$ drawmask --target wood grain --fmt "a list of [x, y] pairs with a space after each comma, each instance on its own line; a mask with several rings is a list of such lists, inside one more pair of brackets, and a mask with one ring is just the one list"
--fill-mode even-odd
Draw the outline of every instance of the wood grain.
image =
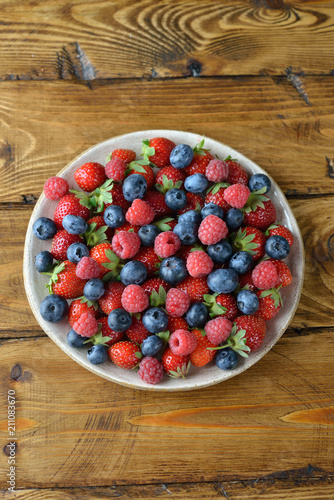
[[[81, 368], [46, 338], [8, 340], [1, 343], [0, 390], [2, 401], [6, 400], [8, 388], [15, 389], [17, 402], [16, 421], [18, 478], [20, 488], [76, 487], [133, 484], [176, 482], [246, 480], [257, 480], [264, 476], [294, 478], [311, 477], [324, 479], [333, 474], [334, 432], [333, 418], [334, 388], [332, 383], [333, 359], [330, 344], [334, 330], [330, 329], [300, 337], [286, 336], [261, 360], [245, 373], [222, 384], [194, 392], [164, 394], [163, 398], [154, 393], [124, 388], [101, 379]], [[6, 408], [2, 406], [0, 416], [1, 450], [9, 443]], [[328, 413], [328, 420], [319, 419], [314, 411], [318, 409]], [[5, 488], [5, 466], [0, 470], [0, 486]], [[298, 417], [300, 411], [309, 412], [309, 421]], [[268, 453], [276, 459], [268, 461]]]
[[89, 82], [97, 78], [110, 78], [232, 75], [283, 74], [288, 67], [311, 74], [329, 74], [333, 68], [332, 51], [334, 40], [334, 5], [330, 2], [293, 0], [289, 3], [282, 0], [220, 0], [216, 2], [198, 2], [194, 0], [143, 0], [135, 2], [125, 0], [92, 2], [88, 0], [57, 0], [20, 1], [12, 2], [2, 0], [0, 4], [1, 14], [0, 56], [1, 64], [0, 78], [5, 80], [54, 79], [70, 79]]
[[303, 78], [304, 88], [311, 106], [307, 104], [293, 84], [285, 78], [277, 79], [262, 77], [258, 78], [240, 78], [175, 80], [143, 82], [132, 81], [119, 82], [112, 85], [93, 85], [91, 89], [66, 82], [61, 83], [41, 82], [5, 82], [1, 84], [0, 105], [0, 173], [2, 181], [0, 188], [0, 202], [32, 202], [40, 193], [46, 178], [55, 174], [76, 156], [90, 146], [113, 136], [138, 130], [166, 128], [195, 132], [221, 141], [233, 147], [255, 161], [272, 175], [284, 191], [290, 195], [313, 195], [334, 193], [333, 149], [331, 145], [334, 135], [334, 78]]

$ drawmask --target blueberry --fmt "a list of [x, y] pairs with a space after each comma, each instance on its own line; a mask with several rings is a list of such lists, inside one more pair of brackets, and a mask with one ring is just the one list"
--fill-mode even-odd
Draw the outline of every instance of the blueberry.
[[222, 370], [231, 370], [237, 367], [239, 361], [238, 354], [233, 350], [229, 347], [226, 347], [226, 348], [219, 350], [215, 358], [215, 362], [217, 367]]
[[208, 320], [208, 311], [206, 307], [203, 303], [199, 302], [196, 302], [192, 303], [187, 312], [185, 316], [185, 318], [188, 324], [191, 328], [202, 328], [204, 327]]
[[148, 224], [143, 226], [139, 229], [138, 234], [140, 238], [142, 247], [143, 246], [150, 246], [148, 247], [154, 246], [154, 243], [155, 239], [161, 231], [160, 230], [156, 225], [152, 224]]
[[108, 324], [111, 329], [117, 332], [123, 332], [130, 328], [130, 327], [132, 323], [132, 318], [130, 314], [122, 308], [118, 308], [113, 310], [112, 310], [108, 316]]
[[179, 216], [178, 223], [185, 222], [192, 222], [199, 226], [201, 222], [202, 218], [200, 214], [200, 213], [195, 210], [190, 210], [184, 213]]
[[87, 340], [87, 338], [77, 334], [72, 328], [67, 335], [67, 343], [72, 347], [80, 348], [84, 346], [84, 342], [88, 341]]
[[252, 268], [253, 264], [253, 259], [250, 253], [245, 251], [240, 251], [235, 253], [232, 257], [229, 262], [229, 268], [234, 270], [235, 271], [239, 274], [243, 274], [250, 270]]
[[184, 186], [187, 191], [193, 193], [201, 193], [205, 191], [208, 186], [208, 179], [203, 174], [199, 173], [196, 173], [192, 175], [187, 177], [184, 183]]
[[87, 352], [87, 358], [89, 362], [95, 365], [100, 364], [104, 362], [108, 359], [108, 349], [106, 346], [99, 344], [95, 345], [93, 345]]
[[162, 350], [164, 344], [162, 339], [156, 335], [152, 335], [144, 339], [144, 340], [141, 346], [141, 351], [144, 357], [145, 356], [155, 356], [158, 352]]
[[149, 332], [154, 333], [158, 333], [167, 329], [168, 323], [168, 317], [166, 313], [162, 308], [156, 307], [152, 307], [146, 311], [142, 317], [142, 322], [144, 326]]
[[127, 285], [134, 284], [141, 285], [146, 280], [147, 274], [147, 270], [145, 265], [141, 262], [134, 260], [126, 263], [122, 269], [120, 273], [120, 277], [123, 284], [127, 286]]
[[103, 215], [104, 221], [107, 226], [113, 228], [117, 228], [124, 224], [125, 222], [125, 217], [123, 209], [120, 206], [116, 205], [111, 205], [106, 208], [106, 209]]
[[214, 271], [208, 275], [207, 279], [207, 283], [209, 287], [213, 292], [220, 293], [229, 293], [233, 291], [237, 287], [238, 283], [238, 274], [234, 270], [230, 269], [219, 269]]
[[229, 261], [233, 253], [231, 245], [225, 240], [222, 240], [215, 244], [213, 244], [208, 246], [207, 251], [208, 254], [215, 264], [222, 264]]
[[179, 222], [173, 229], [174, 233], [178, 236], [182, 244], [188, 245], [192, 245], [196, 243], [198, 238], [198, 225], [192, 222]]
[[41, 240], [45, 240], [53, 238], [57, 231], [57, 227], [54, 221], [48, 218], [44, 217], [41, 217], [35, 221], [33, 225], [33, 232], [36, 237]]
[[202, 208], [201, 213], [202, 219], [203, 219], [209, 215], [215, 215], [220, 218], [223, 219], [224, 217], [224, 212], [221, 207], [213, 203], [208, 203]]
[[181, 169], [187, 167], [191, 162], [193, 158], [194, 154], [193, 150], [189, 145], [185, 144], [181, 144], [177, 146], [171, 151], [169, 162], [174, 168]]
[[52, 269], [53, 261], [53, 257], [51, 253], [47, 251], [41, 251], [35, 258], [35, 266], [37, 271], [41, 273], [42, 272], [47, 272], [51, 270]]
[[43, 319], [50, 322], [55, 323], [59, 322], [67, 316], [68, 310], [68, 304], [66, 300], [62, 297], [55, 294], [45, 297], [41, 303], [40, 308], [40, 313]]
[[172, 188], [165, 194], [165, 202], [167, 206], [171, 209], [176, 211], [184, 208], [187, 204], [187, 199], [185, 191], [184, 191], [180, 189]]
[[256, 174], [250, 177], [249, 181], [249, 185], [248, 185], [251, 192], [258, 190], [260, 190], [265, 187], [267, 191], [264, 191], [264, 193], [268, 193], [270, 191], [271, 187], [271, 182], [268, 176], [264, 175], [266, 174]]
[[159, 271], [159, 275], [163, 280], [172, 285], [176, 285], [185, 279], [188, 273], [187, 274], [186, 266], [184, 260], [180, 257], [175, 255], [170, 257], [165, 258], [161, 263]]
[[243, 314], [247, 315], [251, 315], [255, 313], [258, 309], [259, 307], [259, 300], [256, 294], [253, 292], [249, 290], [243, 290], [238, 293], [237, 298], [237, 305], [239, 309]]
[[284, 237], [277, 235], [273, 235], [275, 236], [270, 236], [266, 242], [265, 246], [265, 250], [268, 256], [274, 259], [281, 260], [287, 257], [290, 251], [290, 247], [288, 241]]
[[104, 288], [104, 284], [102, 280], [98, 278], [94, 278], [87, 281], [84, 287], [83, 294], [85, 298], [89, 301], [95, 301], [99, 299], [103, 295], [105, 290]]
[[89, 250], [87, 246], [85, 244], [81, 243], [73, 243], [68, 247], [67, 252], [67, 259], [71, 262], [77, 264], [84, 256], [88, 257], [89, 255]]
[[130, 202], [134, 201], [134, 199], [141, 199], [145, 196], [147, 189], [147, 184], [146, 180], [142, 175], [138, 174], [132, 174], [125, 179], [123, 183], [123, 194], [126, 200]]
[[227, 213], [225, 216], [225, 221], [227, 226], [230, 231], [236, 231], [241, 225], [243, 221], [244, 215], [243, 211], [239, 209], [235, 208], [231, 208]]
[[86, 221], [81, 217], [69, 214], [64, 217], [62, 221], [63, 227], [68, 233], [77, 235], [85, 233], [88, 227], [88, 225]]

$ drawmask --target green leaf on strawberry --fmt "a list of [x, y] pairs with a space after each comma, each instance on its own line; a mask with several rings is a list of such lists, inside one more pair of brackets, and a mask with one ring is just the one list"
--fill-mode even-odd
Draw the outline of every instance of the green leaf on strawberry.
[[42, 274], [51, 276], [50, 277], [50, 281], [46, 284], [45, 285], [47, 289], [48, 287], [49, 294], [53, 294], [52, 285], [58, 281], [58, 274], [65, 269], [65, 262], [59, 263], [59, 261], [56, 261], [52, 270], [52, 272], [43, 272]]
[[84, 234], [84, 236], [87, 245], [93, 247], [100, 243], [107, 240], [106, 232], [108, 228], [108, 226], [102, 226], [97, 229], [96, 230], [97, 224], [97, 223], [93, 222], [95, 223], [90, 224]]
[[242, 251], [246, 251], [252, 255], [256, 255], [258, 253], [254, 250], [258, 248], [258, 243], [253, 242], [256, 236], [255, 234], [250, 234], [246, 236], [246, 230], [241, 228], [240, 228], [237, 233], [232, 233], [231, 238], [232, 244], [232, 248], [234, 252]]
[[191, 364], [190, 360], [189, 363], [184, 365], [181, 367], [177, 367], [177, 371], [170, 370], [168, 373], [169, 376], [173, 378], [178, 378], [182, 377], [184, 379], [190, 368]]
[[250, 195], [245, 205], [242, 210], [246, 213], [248, 213], [254, 211], [259, 207], [264, 208], [264, 202], [268, 200], [268, 197], [263, 195], [266, 191], [266, 187], [264, 187], [259, 190], [253, 191]]
[[159, 337], [163, 340], [165, 344], [167, 344], [169, 340], [170, 336], [170, 331], [168, 330], [164, 331], [163, 331], [156, 334]]
[[156, 183], [158, 184], [155, 184], [156, 189], [163, 194], [164, 194], [171, 189], [176, 188], [174, 189], [179, 189], [182, 185], [183, 182], [180, 180], [176, 182], [175, 182], [171, 179], [170, 179], [164, 174], [162, 177], [162, 184]]
[[110, 337], [108, 336], [103, 336], [101, 329], [102, 325], [100, 323], [98, 332], [93, 336], [87, 339], [88, 340], [84, 342], [84, 344], [91, 343], [94, 345], [103, 345], [107, 346], [109, 341], [110, 341]]
[[265, 290], [261, 292], [260, 297], [262, 298], [270, 296], [271, 298], [274, 302], [274, 307], [276, 308], [280, 306], [280, 305], [283, 306], [283, 301], [281, 295], [279, 291], [282, 285], [280, 285], [276, 288], [274, 288], [267, 290]]
[[248, 356], [247, 352], [250, 352], [250, 348], [246, 344], [247, 339], [246, 336], [246, 331], [242, 329], [236, 332], [237, 325], [234, 323], [231, 331], [231, 335], [227, 338], [227, 343], [221, 346], [216, 347], [212, 348], [206, 348], [209, 350], [219, 350], [228, 347], [232, 348], [236, 352], [241, 356], [247, 358]]
[[225, 182], [220, 182], [222, 183], [217, 183], [212, 185], [207, 191], [206, 194], [210, 193], [214, 195], [215, 194], [221, 189], [219, 188], [226, 188], [230, 186], [230, 184]]
[[79, 297], [81, 303], [88, 303], [86, 304], [90, 307], [93, 306], [96, 311], [98, 308], [98, 302], [96, 301], [91, 301], [87, 299], [85, 298], [87, 297], [81, 296], [83, 297]]
[[194, 153], [196, 153], [200, 155], [205, 155], [208, 151], [209, 153], [210, 149], [204, 148], [205, 137], [203, 137], [201, 141], [193, 148]]
[[232, 158], [231, 155], [229, 155], [223, 160], [226, 161], [237, 161], [237, 159]]
[[159, 290], [158, 294], [154, 289], [152, 292], [149, 298], [150, 304], [153, 307], [159, 307], [163, 306], [166, 302], [166, 292], [164, 288], [160, 284], [159, 289]]
[[143, 165], [149, 165], [150, 162], [148, 161], [140, 160], [138, 161], [134, 161], [129, 164], [125, 174], [126, 175], [132, 171], [132, 170], [139, 173], [146, 173], [146, 171], [143, 167]]
[[215, 293], [211, 295], [210, 294], [206, 294], [203, 296], [204, 300], [203, 304], [209, 309], [209, 314], [211, 318], [213, 318], [217, 316], [225, 314], [227, 310], [226, 308], [216, 302], [216, 298], [218, 295], [218, 293]]
[[168, 222], [170, 222], [174, 220], [173, 218], [167, 217], [154, 222], [154, 224], [162, 231], [171, 231], [171, 227], [168, 224]]

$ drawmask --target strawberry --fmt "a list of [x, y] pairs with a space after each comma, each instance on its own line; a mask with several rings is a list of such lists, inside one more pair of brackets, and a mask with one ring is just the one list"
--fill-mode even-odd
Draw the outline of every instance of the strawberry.
[[118, 308], [122, 308], [121, 297], [125, 287], [122, 283], [118, 282], [113, 282], [111, 281], [106, 284], [105, 291], [104, 295], [98, 300], [99, 305], [101, 309], [105, 314], [109, 315], [111, 311]]
[[108, 319], [107, 315], [102, 317], [97, 320], [99, 326], [103, 337], [109, 337], [109, 341], [108, 339], [104, 344], [110, 346], [118, 342], [123, 338], [124, 334], [124, 332], [117, 332], [111, 329], [108, 324]]
[[58, 228], [61, 229], [63, 228], [62, 221], [65, 216], [69, 214], [79, 216], [87, 220], [88, 220], [90, 214], [90, 210], [86, 207], [81, 204], [79, 199], [74, 195], [76, 194], [72, 193], [64, 196], [60, 199], [55, 210], [53, 218]]
[[248, 183], [248, 175], [247, 173], [239, 163], [235, 161], [230, 159], [225, 160], [229, 167], [229, 175], [227, 179], [227, 182], [231, 184], [238, 184], [236, 183], [247, 185]]
[[274, 235], [278, 235], [284, 237], [288, 242], [290, 247], [293, 245], [294, 239], [293, 235], [289, 229], [284, 226], [280, 224], [271, 224], [273, 225], [269, 226], [265, 233], [266, 236], [269, 237]]
[[251, 290], [252, 291], [256, 291], [258, 290], [256, 286], [254, 284], [252, 278], [252, 270], [251, 270], [246, 273], [242, 275], [239, 276], [239, 286], [240, 290], [243, 289]]
[[177, 355], [172, 353], [171, 349], [168, 347], [164, 352], [162, 356], [162, 362], [164, 370], [167, 374], [173, 378], [177, 378], [181, 377], [184, 378], [188, 371], [190, 367], [190, 359], [189, 355], [185, 356]]
[[148, 277], [152, 276], [159, 269], [161, 260], [160, 259], [155, 252], [153, 247], [141, 247], [141, 248], [137, 254], [136, 253], [135, 260], [136, 260], [143, 263], [147, 269]]
[[268, 290], [263, 291], [259, 290], [256, 294], [259, 300], [259, 307], [254, 316], [262, 319], [267, 321], [275, 317], [278, 313], [283, 305], [281, 296], [279, 292], [279, 286], [277, 289], [275, 288]]
[[272, 224], [276, 221], [276, 210], [274, 205], [270, 199], [266, 196], [256, 192], [252, 192], [244, 208], [244, 215], [243, 226], [250, 226], [255, 227], [260, 230], [264, 231]]
[[174, 188], [182, 188], [186, 176], [182, 169], [177, 169], [170, 165], [165, 167], [164, 167], [157, 173], [156, 180], [156, 189], [161, 192], [165, 192], [169, 189]]
[[215, 347], [209, 340], [204, 331], [202, 335], [201, 330], [195, 329], [191, 331], [195, 336], [197, 340], [197, 345], [194, 351], [191, 353], [190, 358], [192, 364], [197, 367], [202, 367], [206, 365], [213, 360], [216, 354], [216, 350], [208, 350]]
[[191, 162], [184, 170], [187, 176], [194, 175], [192, 174], [199, 173], [205, 175], [206, 169], [209, 163], [214, 157], [209, 151], [209, 150], [204, 148], [204, 138], [193, 148], [194, 154], [193, 158]]
[[187, 201], [187, 205], [182, 209], [178, 211], [179, 216], [180, 215], [190, 210], [195, 210], [200, 211], [201, 207], [202, 209], [204, 205], [204, 201], [203, 199], [200, 195], [188, 192], [186, 193]]
[[126, 149], [115, 149], [109, 156], [108, 154], [107, 161], [108, 161], [112, 158], [116, 157], [121, 159], [127, 163], [134, 161], [136, 157], [136, 153], [132, 150]]
[[216, 293], [211, 295], [206, 293], [204, 296], [204, 304], [208, 307], [209, 311], [210, 317], [213, 318], [219, 315], [223, 315], [228, 320], [232, 321], [238, 316], [239, 312], [236, 299], [233, 295], [229, 294], [218, 294]]
[[164, 281], [164, 280], [159, 277], [155, 277], [149, 279], [143, 283], [142, 287], [145, 292], [150, 297], [153, 291], [155, 291], [158, 295], [160, 288], [160, 286], [162, 286], [166, 292], [170, 289], [170, 285]]
[[83, 313], [87, 313], [87, 312], [91, 314], [96, 318], [98, 317], [99, 312], [97, 307], [95, 303], [93, 305], [89, 306], [87, 302], [82, 302], [82, 300], [81, 299], [77, 299], [72, 301], [69, 307], [68, 318], [69, 324], [73, 327], [74, 323], [78, 320]]
[[108, 355], [111, 361], [118, 366], [122, 368], [128, 369], [132, 369], [139, 365], [140, 360], [142, 356], [140, 349], [135, 343], [128, 341], [120, 341], [113, 345], [108, 349]]
[[279, 277], [279, 280], [278, 285], [280, 285], [283, 287], [288, 286], [292, 281], [292, 276], [289, 268], [285, 262], [281, 260], [277, 260], [270, 258], [269, 260], [275, 265], [277, 273]]
[[82, 238], [78, 235], [69, 234], [66, 230], [62, 229], [56, 233], [52, 241], [51, 249], [50, 251], [54, 259], [61, 261], [66, 260], [67, 256], [67, 249], [71, 244], [76, 243], [82, 242]]
[[[121, 260], [116, 256], [112, 250], [112, 244], [108, 242], [103, 242], [93, 247], [90, 251], [90, 257], [100, 264], [101, 272], [99, 277], [102, 278], [106, 276], [109, 272], [114, 274], [117, 270], [117, 267]], [[110, 274], [110, 277], [113, 277], [113, 274]]]
[[252, 351], [256, 351], [260, 348], [263, 343], [266, 333], [266, 324], [264, 320], [253, 316], [249, 316], [239, 316], [235, 321], [237, 333], [241, 331], [239, 330], [244, 330], [244, 335], [246, 340], [246, 344], [250, 349]]
[[73, 299], [82, 296], [84, 287], [87, 281], [81, 279], [76, 276], [76, 264], [73, 263], [65, 259], [61, 264], [56, 265], [52, 273], [47, 273], [51, 276], [48, 286], [50, 293], [62, 296], [66, 299]]
[[113, 236], [113, 229], [107, 226], [104, 221], [103, 216], [99, 215], [91, 218], [87, 221], [88, 228], [84, 235], [86, 242], [87, 246], [95, 246], [100, 243], [104, 241], [111, 241]]
[[212, 203], [216, 204], [217, 205], [222, 208], [225, 213], [232, 207], [225, 201], [224, 196], [224, 192], [228, 184], [224, 183], [217, 183], [217, 184], [213, 186], [208, 190], [206, 195], [205, 198], [205, 204]]
[[186, 292], [190, 297], [192, 301], [202, 301], [204, 295], [209, 293], [209, 289], [206, 278], [194, 278], [189, 276], [180, 283], [175, 287]]
[[182, 329], [183, 330], [187, 330], [190, 328], [189, 327], [185, 319], [181, 317], [175, 318], [174, 318], [170, 316], [168, 322], [168, 329], [171, 335], [174, 331]]
[[198, 251], [204, 250], [204, 248], [198, 244], [197, 246], [197, 243], [194, 247], [187, 245], [181, 245], [179, 249], [176, 254], [176, 255], [180, 257], [186, 261], [190, 253], [197, 250]]
[[163, 194], [153, 190], [154, 191], [148, 191], [145, 196], [144, 199], [152, 208], [154, 211], [156, 217], [163, 217], [168, 215], [173, 211], [166, 205], [165, 201], [165, 197]]
[[130, 222], [125, 222], [124, 224], [115, 229], [115, 234], [122, 231], [128, 231], [138, 233], [139, 230], [141, 226], [134, 225], [129, 223]]
[[112, 201], [111, 203], [105, 203], [104, 206], [104, 211], [108, 206], [113, 205], [117, 205], [121, 207], [126, 212], [130, 206], [131, 204], [124, 197], [122, 187], [120, 184], [113, 183], [112, 188], [110, 192], [111, 193]]
[[265, 248], [266, 238], [264, 234], [258, 229], [250, 226], [245, 226], [247, 227], [240, 228], [236, 234], [232, 236], [232, 247], [235, 252], [241, 251], [245, 251], [251, 254], [254, 261], [261, 259], [265, 254]]
[[144, 145], [150, 148], [154, 148], [154, 151], [151, 150], [147, 153], [149, 161], [159, 168], [167, 166], [170, 164], [169, 159], [171, 151], [176, 147], [176, 144], [172, 141], [168, 139], [159, 137], [158, 138], [154, 138], [148, 141], [143, 141]]
[[94, 190], [100, 186], [105, 182], [106, 178], [105, 171], [104, 167], [100, 164], [95, 162], [90, 162], [83, 165], [76, 170], [74, 174], [74, 178], [78, 185], [83, 191], [90, 192]]
[[153, 169], [148, 165], [141, 165], [139, 160], [138, 164], [137, 162], [133, 162], [133, 164], [130, 164], [127, 171], [127, 176], [134, 174], [138, 174], [142, 175], [145, 179], [147, 183], [147, 191], [151, 190], [154, 186], [155, 181]]
[[137, 319], [135, 315], [132, 316], [132, 323], [130, 327], [126, 332], [127, 337], [133, 342], [140, 345], [149, 335], [151, 335], [149, 331], [145, 328], [142, 322], [141, 318], [142, 317], [138, 318]]

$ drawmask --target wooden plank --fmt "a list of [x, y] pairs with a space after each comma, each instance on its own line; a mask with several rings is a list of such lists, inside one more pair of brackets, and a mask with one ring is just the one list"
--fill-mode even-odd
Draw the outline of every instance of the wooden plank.
[[129, 0], [119, 0], [95, 2], [93, 8], [90, 0], [74, 0], [69, 3], [65, 0], [41, 0], [30, 2], [23, 0], [12, 2], [2, 0], [0, 4], [1, 16], [0, 54], [2, 79], [69, 79], [90, 81], [98, 78], [232, 75], [284, 74], [285, 69], [291, 66], [298, 71], [314, 74], [329, 74], [333, 68], [332, 61], [334, 6], [331, 2], [313, 0], [285, 2], [281, 0], [229, 0], [202, 3], [194, 0], [153, 0], [133, 2]]
[[[332, 383], [333, 363], [332, 351], [328, 347], [333, 336], [333, 330], [325, 330], [300, 337], [286, 336], [259, 362], [246, 372], [221, 384], [195, 392], [158, 394], [153, 392], [137, 391], [113, 384], [97, 377], [79, 366], [46, 338], [9, 340], [1, 344], [0, 389], [2, 401], [6, 401], [8, 389], [15, 389], [17, 402], [16, 423], [18, 480], [20, 488], [80, 487], [109, 485], [167, 483], [172, 477], [174, 482], [250, 480], [260, 479], [264, 476], [297, 479], [301, 477], [325, 478], [334, 474], [333, 460], [334, 446], [334, 387]], [[2, 405], [0, 426], [1, 448], [8, 453], [7, 411]], [[0, 488], [6, 488], [6, 466], [0, 470]]]
[[[334, 193], [333, 149], [330, 145], [334, 135], [334, 78], [303, 78], [304, 86], [297, 91], [290, 80], [263, 77], [256, 78], [197, 79], [151, 82], [126, 81], [104, 86], [94, 85], [91, 90], [84, 86], [70, 83], [32, 82], [5, 82], [1, 84], [0, 105], [0, 173], [2, 181], [0, 188], [0, 202], [32, 201], [40, 194], [44, 182], [50, 175], [54, 175], [78, 154], [94, 144], [116, 135], [138, 130], [167, 128], [191, 131], [215, 138], [233, 147], [257, 162], [273, 176], [286, 193], [296, 195]], [[304, 102], [305, 95], [311, 105]]]

